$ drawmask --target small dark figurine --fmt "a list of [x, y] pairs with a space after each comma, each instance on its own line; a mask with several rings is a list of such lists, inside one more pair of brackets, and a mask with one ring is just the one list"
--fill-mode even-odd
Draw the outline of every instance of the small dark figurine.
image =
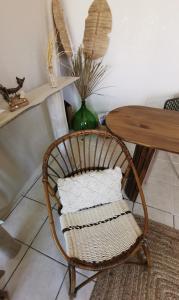
[[9, 89], [0, 84], [0, 95], [1, 93], [5, 101], [10, 102], [11, 100], [10, 96], [11, 94], [15, 94], [16, 96], [16, 94], [22, 87], [25, 80], [25, 76], [23, 79], [21, 79], [17, 77], [16, 76], [16, 80], [18, 85], [16, 88], [9, 88]]
[[16, 77], [16, 79], [18, 86], [15, 88], [7, 88], [4, 86], [0, 84], [0, 93], [3, 97], [6, 102], [8, 102], [10, 110], [10, 111], [14, 111], [21, 107], [25, 106], [29, 104], [29, 101], [25, 98], [21, 98], [17, 93], [23, 86], [25, 79], [25, 77], [21, 79], [21, 78]]

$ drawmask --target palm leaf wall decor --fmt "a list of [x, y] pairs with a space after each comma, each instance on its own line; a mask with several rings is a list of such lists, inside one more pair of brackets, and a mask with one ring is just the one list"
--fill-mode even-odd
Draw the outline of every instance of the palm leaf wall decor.
[[112, 28], [112, 14], [109, 6], [106, 0], [94, 0], [88, 11], [88, 16], [85, 22], [85, 29], [83, 41], [83, 51], [86, 56], [91, 57], [94, 59], [96, 59], [100, 58], [104, 56], [107, 50], [109, 43], [109, 39], [108, 34], [111, 32]]
[[63, 10], [61, 2], [61, 0], [52, 0], [52, 9], [55, 25], [58, 32], [58, 36], [62, 45], [63, 48], [67, 56], [72, 56], [72, 50], [70, 41], [66, 27]]

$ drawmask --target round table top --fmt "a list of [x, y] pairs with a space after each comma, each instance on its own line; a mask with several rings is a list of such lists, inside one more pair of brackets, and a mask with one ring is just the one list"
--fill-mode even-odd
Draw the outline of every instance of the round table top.
[[106, 118], [106, 125], [109, 130], [115, 135], [126, 141], [145, 146], [152, 148], [160, 149], [166, 151], [175, 153], [179, 153], [179, 112], [175, 111], [172, 111], [156, 108], [141, 106], [124, 106], [126, 107], [121, 107], [114, 110], [109, 113]]

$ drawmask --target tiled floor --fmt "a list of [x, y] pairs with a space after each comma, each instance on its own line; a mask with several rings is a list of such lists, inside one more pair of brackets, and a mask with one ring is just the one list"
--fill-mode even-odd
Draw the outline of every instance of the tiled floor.
[[[55, 245], [51, 237], [48, 221], [47, 212], [43, 196], [43, 191], [40, 178], [32, 187], [28, 193], [21, 200], [5, 221], [3, 227], [22, 244], [21, 249], [18, 254], [13, 260], [0, 251], [0, 269], [6, 270], [5, 276], [0, 281], [0, 288], [4, 288], [9, 292], [10, 300], [68, 300], [68, 285], [69, 287], [67, 268], [66, 262], [57, 250]], [[78, 294], [76, 298], [78, 300], [85, 300], [89, 299], [94, 285], [94, 281], [84, 287]], [[79, 273], [77, 277], [77, 283], [80, 283], [92, 274], [89, 272], [79, 270]], [[53, 212], [56, 225], [59, 228], [59, 220], [57, 212], [54, 207]], [[64, 243], [62, 234], [59, 229], [59, 239]]]
[[[3, 225], [22, 245], [20, 252], [14, 259], [9, 259], [5, 254], [0, 252], [0, 269], [6, 270], [6, 275], [0, 280], [0, 287], [8, 290], [11, 300], [68, 300], [68, 276], [66, 263], [57, 250], [50, 234], [46, 207], [45, 205], [42, 186], [40, 177], [22, 198], [14, 209], [10, 214]], [[155, 202], [151, 202], [149, 198], [148, 203], [149, 218], [179, 229], [179, 216], [174, 216], [172, 210], [169, 214], [167, 203], [162, 203], [154, 208]], [[89, 300], [94, 285], [94, 281], [83, 288], [77, 295], [77, 300]], [[79, 271], [78, 278], [78, 283], [90, 275], [90, 272], [83, 272]], [[53, 207], [53, 213], [57, 228], [59, 228], [59, 220], [57, 212]], [[134, 208], [134, 212], [141, 214], [141, 205], [139, 201]], [[62, 234], [59, 229], [59, 239], [64, 243]], [[153, 198], [155, 198], [155, 185], [152, 192]], [[166, 192], [162, 190], [162, 184], [159, 190], [161, 194]], [[144, 189], [148, 195], [149, 193], [147, 186]]]

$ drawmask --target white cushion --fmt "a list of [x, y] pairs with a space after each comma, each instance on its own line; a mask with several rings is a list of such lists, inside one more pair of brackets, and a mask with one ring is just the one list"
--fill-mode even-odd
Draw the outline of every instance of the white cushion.
[[101, 171], [93, 171], [85, 173], [80, 175], [76, 175], [75, 177], [63, 178], [58, 179], [58, 188], [59, 194], [63, 208], [62, 209], [62, 214], [66, 213], [73, 212], [86, 208], [95, 206], [103, 203], [107, 203], [117, 201], [122, 199], [121, 188], [121, 183], [122, 175], [121, 170], [118, 166], [114, 169], [108, 169]]

